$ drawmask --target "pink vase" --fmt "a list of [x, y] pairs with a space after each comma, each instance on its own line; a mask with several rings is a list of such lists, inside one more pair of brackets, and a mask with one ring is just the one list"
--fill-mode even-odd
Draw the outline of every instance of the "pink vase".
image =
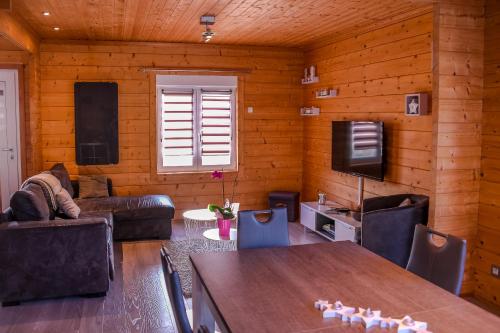
[[219, 235], [220, 237], [229, 238], [230, 234], [231, 223], [231, 219], [224, 219], [218, 218], [217, 221], [217, 223], [219, 231]]

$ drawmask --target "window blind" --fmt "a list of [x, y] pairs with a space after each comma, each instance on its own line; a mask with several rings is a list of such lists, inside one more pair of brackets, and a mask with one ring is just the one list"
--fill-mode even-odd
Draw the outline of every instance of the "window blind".
[[194, 94], [193, 90], [185, 91], [174, 91], [162, 90], [162, 113], [161, 117], [162, 123], [161, 130], [162, 134], [161, 138], [163, 165], [167, 167], [179, 167], [194, 166]]
[[232, 113], [232, 94], [231, 90], [220, 91], [212, 90], [201, 90], [201, 120], [200, 129], [201, 163], [203, 166], [216, 165], [231, 165], [231, 154], [232, 144], [231, 144], [233, 128]]

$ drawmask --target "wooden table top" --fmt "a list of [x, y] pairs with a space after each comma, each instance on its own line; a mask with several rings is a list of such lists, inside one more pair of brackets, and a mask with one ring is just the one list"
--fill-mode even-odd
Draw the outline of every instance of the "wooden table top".
[[[252, 249], [221, 253], [191, 254], [191, 261], [225, 324], [231, 332], [365, 332], [365, 328], [359, 324], [347, 324], [338, 319], [323, 319], [321, 312], [314, 308], [313, 303], [319, 299], [326, 299], [332, 303], [339, 299], [346, 306], [370, 308], [381, 311], [384, 317], [400, 318], [408, 314], [415, 320], [428, 322], [428, 330], [435, 333], [460, 332], [500, 332], [500, 318], [444, 290], [355, 244], [348, 241], [267, 249]], [[371, 328], [368, 332], [396, 332], [394, 329]]]

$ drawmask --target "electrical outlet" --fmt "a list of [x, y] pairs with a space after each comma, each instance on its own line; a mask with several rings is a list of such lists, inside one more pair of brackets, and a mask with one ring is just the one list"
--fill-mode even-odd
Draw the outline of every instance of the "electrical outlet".
[[495, 265], [492, 265], [491, 268], [491, 275], [495, 276], [496, 278], [500, 278], [500, 267]]

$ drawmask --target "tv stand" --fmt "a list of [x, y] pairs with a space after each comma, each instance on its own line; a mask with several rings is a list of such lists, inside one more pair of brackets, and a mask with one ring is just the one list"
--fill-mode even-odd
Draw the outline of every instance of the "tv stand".
[[[332, 211], [332, 208], [341, 208], [342, 206], [334, 202], [329, 201], [324, 205], [320, 205], [316, 202], [301, 202], [300, 223], [310, 230], [331, 241], [335, 241], [348, 240], [356, 243], [360, 243], [361, 223], [348, 214], [343, 214]], [[327, 232], [322, 228], [326, 224], [331, 224], [331, 232]]]

